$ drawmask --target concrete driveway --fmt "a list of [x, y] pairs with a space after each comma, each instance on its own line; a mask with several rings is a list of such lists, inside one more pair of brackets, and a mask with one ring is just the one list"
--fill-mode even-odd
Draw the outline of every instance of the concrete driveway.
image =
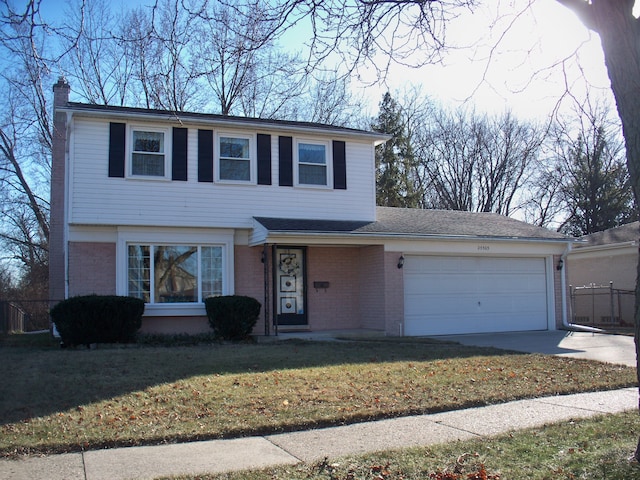
[[524, 352], [549, 354], [594, 360], [636, 367], [636, 358], [634, 338], [630, 336], [602, 334], [586, 332], [559, 331], [525, 332], [478, 334], [439, 336], [434, 338], [458, 342], [464, 345], [483, 346], [490, 346], [502, 349]]

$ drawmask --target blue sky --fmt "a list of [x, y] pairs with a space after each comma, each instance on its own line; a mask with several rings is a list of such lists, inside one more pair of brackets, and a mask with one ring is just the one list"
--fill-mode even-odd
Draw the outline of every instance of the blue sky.
[[[448, 51], [441, 65], [430, 65], [418, 69], [396, 68], [391, 71], [386, 85], [370, 86], [375, 79], [371, 72], [362, 71], [364, 82], [352, 81], [353, 92], [365, 95], [373, 115], [385, 90], [398, 91], [413, 85], [419, 85], [423, 94], [441, 102], [453, 104], [467, 103], [474, 104], [479, 110], [502, 111], [508, 107], [520, 116], [539, 118], [549, 114], [568, 86], [577, 99], [584, 99], [587, 86], [593, 96], [603, 96], [613, 105], [598, 36], [589, 33], [574, 15], [555, 0], [535, 0], [526, 13], [515, 19], [515, 4], [525, 3], [506, 0], [487, 0], [472, 14], [463, 15], [448, 26], [447, 38], [455, 45], [468, 47]], [[42, 0], [43, 14], [60, 20], [68, 6], [67, 0]], [[296, 28], [280, 43], [284, 48], [292, 44], [297, 49], [308, 40], [309, 28]], [[154, 0], [114, 0], [108, 3], [115, 11], [137, 4], [152, 4]], [[507, 35], [501, 35], [510, 26]]]

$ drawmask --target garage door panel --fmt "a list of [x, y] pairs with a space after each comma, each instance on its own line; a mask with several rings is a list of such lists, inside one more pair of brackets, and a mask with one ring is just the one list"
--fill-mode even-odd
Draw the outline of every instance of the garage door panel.
[[[428, 323], [428, 329], [426, 323], [422, 321], [407, 321], [405, 329], [405, 335], [412, 336], [437, 335], [484, 333], [488, 333], [502, 331], [514, 332], [519, 331], [531, 331], [530, 325], [537, 320], [537, 315], [525, 315], [514, 321], [512, 317], [507, 317], [497, 318], [493, 315], [479, 315], [472, 318], [462, 318], [456, 315], [439, 315]], [[487, 331], [486, 325], [491, 323], [496, 330]]]
[[547, 329], [547, 293], [546, 266], [544, 258], [443, 257], [429, 256], [407, 256], [405, 260], [404, 285], [405, 293], [405, 335], [432, 335], [454, 333], [473, 333], [507, 331], [542, 330]]
[[416, 298], [409, 301], [405, 307], [405, 316], [411, 316], [418, 317], [422, 316], [447, 315], [455, 314], [460, 315], [470, 312], [476, 307], [476, 303], [473, 299], [467, 298], [460, 298], [454, 295], [440, 297], [440, 301], [436, 302], [435, 301], [427, 302], [428, 307], [424, 307], [425, 298]]
[[445, 295], [459, 290], [460, 280], [459, 276], [443, 275], [439, 275], [431, 275], [427, 278], [417, 276], [409, 277], [405, 277], [405, 293], [411, 295], [419, 295], [423, 294], [428, 295]]

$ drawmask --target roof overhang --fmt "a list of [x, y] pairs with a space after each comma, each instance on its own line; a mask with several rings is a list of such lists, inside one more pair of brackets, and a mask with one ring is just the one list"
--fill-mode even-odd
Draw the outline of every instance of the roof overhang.
[[[404, 232], [388, 232], [362, 231], [376, 222], [358, 222], [321, 220], [317, 221], [300, 219], [271, 219], [258, 217], [254, 219], [254, 227], [253, 232], [250, 236], [250, 245], [254, 246], [264, 244], [303, 244], [344, 245], [373, 245], [393, 241], [439, 241], [521, 243], [530, 243], [566, 246], [575, 243], [578, 239], [568, 238], [540, 238], [509, 236], [466, 235], [412, 233]], [[293, 228], [278, 228], [278, 224], [288, 222]], [[322, 225], [326, 228], [313, 228]], [[348, 228], [351, 224], [355, 228]], [[327, 228], [334, 225], [333, 229]]]
[[376, 145], [384, 143], [390, 139], [391, 135], [344, 127], [314, 123], [231, 116], [212, 114], [185, 112], [175, 112], [159, 110], [85, 104], [69, 102], [67, 106], [57, 107], [56, 110], [67, 113], [73, 116], [101, 118], [116, 120], [126, 120], [149, 121], [174, 124], [186, 124], [206, 126], [212, 128], [246, 128], [258, 130], [272, 130], [293, 135], [306, 134], [327, 135], [337, 138], [347, 138], [370, 142]]

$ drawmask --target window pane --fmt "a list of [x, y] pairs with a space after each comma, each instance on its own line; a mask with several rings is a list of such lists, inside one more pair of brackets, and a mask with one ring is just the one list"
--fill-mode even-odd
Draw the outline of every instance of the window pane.
[[208, 297], [222, 295], [222, 247], [202, 247], [201, 252], [202, 291], [202, 296], [203, 300]]
[[250, 181], [250, 160], [240, 160], [220, 159], [220, 179], [225, 180], [233, 180]]
[[249, 159], [249, 139], [225, 137], [220, 137], [220, 158], [226, 158]]
[[299, 157], [299, 162], [301, 163], [326, 164], [325, 145], [308, 144], [304, 144], [300, 143], [298, 147]]
[[156, 303], [193, 302], [198, 302], [197, 254], [197, 246], [155, 246], [154, 251], [154, 274], [155, 280], [154, 291]]
[[133, 134], [133, 150], [137, 152], [143, 152], [164, 153], [164, 133], [158, 132], [134, 131]]
[[150, 247], [141, 245], [129, 245], [128, 250], [128, 295], [133, 297], [142, 299], [148, 304], [150, 300]]
[[318, 165], [307, 165], [299, 164], [299, 184], [322, 185], [327, 185], [326, 172], [326, 167]]
[[132, 174], [135, 175], [160, 176], [164, 176], [164, 167], [165, 163], [164, 159], [164, 155], [155, 155], [134, 153], [132, 156]]

